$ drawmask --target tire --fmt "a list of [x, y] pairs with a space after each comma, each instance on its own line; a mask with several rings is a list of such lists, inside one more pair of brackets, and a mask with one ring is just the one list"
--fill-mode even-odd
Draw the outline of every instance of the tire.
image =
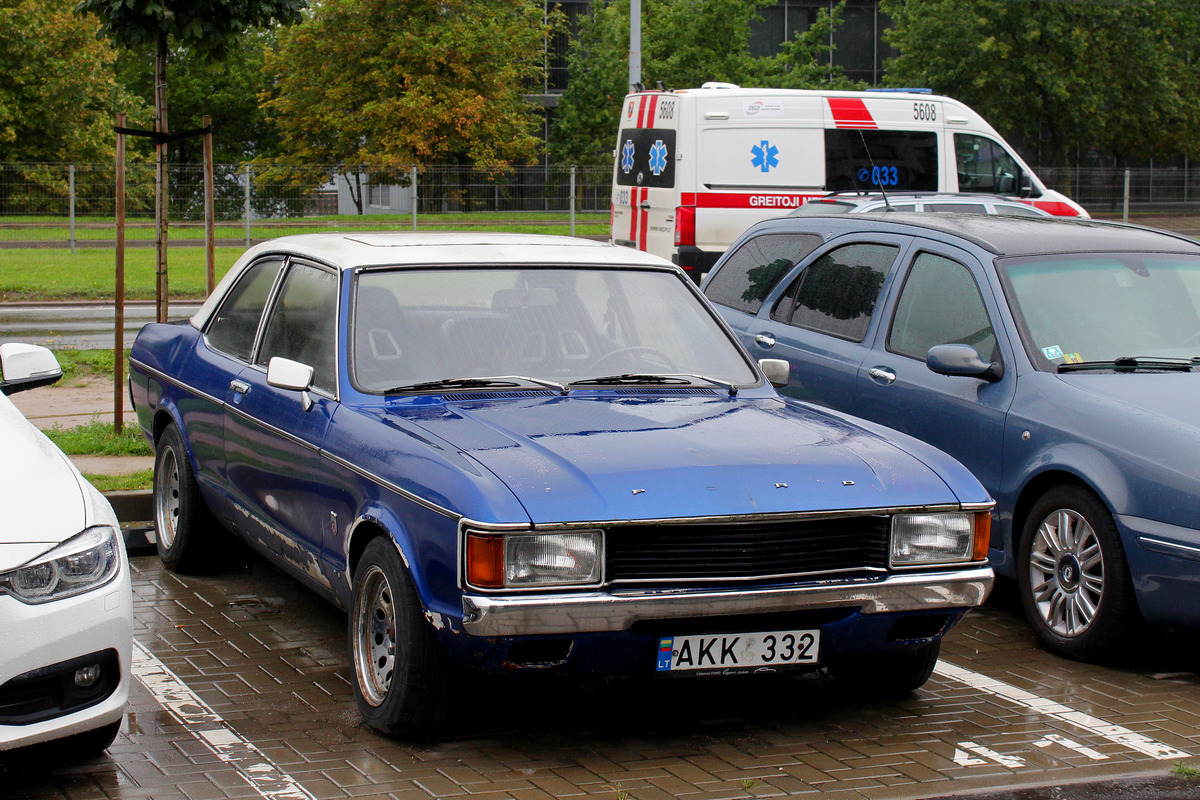
[[432, 627], [426, 619], [411, 578], [401, 561], [397, 548], [389, 538], [379, 537], [368, 544], [354, 574], [354, 600], [348, 622], [355, 694], [359, 711], [368, 726], [382, 733], [420, 739], [434, 738], [442, 733], [447, 717], [453, 673], [457, 668], [436, 640]]
[[1099, 498], [1084, 486], [1062, 485], [1048, 491], [1034, 505], [1024, 525], [1017, 565], [1019, 589], [1024, 611], [1044, 645], [1051, 651], [1077, 660], [1090, 660], [1115, 653], [1129, 642], [1141, 624], [1127, 561], [1113, 519]]
[[158, 553], [164, 565], [172, 571], [187, 574], [210, 570], [216, 561], [217, 553], [212, 541], [212, 531], [215, 524], [201, 498], [189, 457], [177, 427], [172, 423], [162, 433], [157, 443], [154, 470], [153, 499]]
[[848, 684], [858, 692], [864, 692], [877, 697], [899, 697], [910, 694], [924, 685], [932, 674], [940, 653], [940, 639], [908, 651], [860, 656], [842, 662], [831, 669], [831, 674], [837, 681]]

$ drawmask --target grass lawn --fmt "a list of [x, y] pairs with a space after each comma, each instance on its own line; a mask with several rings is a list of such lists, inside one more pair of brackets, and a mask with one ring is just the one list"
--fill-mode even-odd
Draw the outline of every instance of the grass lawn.
[[[3, 218], [2, 238], [13, 242], [38, 240], [60, 242], [58, 247], [0, 248], [0, 301], [39, 300], [112, 299], [115, 295], [115, 251], [109, 247], [77, 247], [73, 254], [66, 245], [66, 226], [40, 222], [26, 230], [16, 218]], [[567, 214], [480, 214], [422, 215], [419, 219], [420, 231], [516, 232], [567, 235], [570, 231]], [[292, 234], [340, 230], [411, 230], [411, 217], [398, 216], [347, 217], [326, 217], [252, 226], [252, 235], [257, 240]], [[171, 298], [197, 298], [206, 295], [205, 249], [194, 244], [171, 247], [168, 254], [168, 285]], [[155, 299], [155, 249], [151, 247], [127, 247], [125, 253], [125, 292], [128, 300]], [[608, 235], [608, 215], [580, 214], [576, 216], [576, 236]], [[214, 279], [219, 280], [244, 251], [243, 245], [214, 248]], [[111, 222], [100, 227], [77, 228], [77, 239], [113, 240]], [[203, 239], [203, 228], [178, 224], [171, 227], [171, 241]], [[218, 226], [217, 238], [241, 239], [245, 230], [239, 225]], [[153, 228], [138, 228], [128, 231], [127, 240], [154, 238]]]

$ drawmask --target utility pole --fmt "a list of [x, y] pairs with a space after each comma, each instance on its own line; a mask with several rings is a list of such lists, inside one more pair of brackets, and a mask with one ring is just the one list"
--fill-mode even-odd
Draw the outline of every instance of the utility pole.
[[630, 40], [629, 63], [629, 87], [641, 83], [641, 0], [631, 0], [630, 13]]

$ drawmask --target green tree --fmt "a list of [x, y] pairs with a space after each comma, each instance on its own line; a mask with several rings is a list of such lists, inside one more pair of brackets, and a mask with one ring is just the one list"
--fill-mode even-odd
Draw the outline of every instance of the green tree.
[[[779, 55], [756, 59], [750, 52], [751, 26], [759, 17], [759, 9], [772, 4], [773, 0], [643, 0], [642, 72], [646, 86], [661, 80], [669, 88], [697, 87], [708, 81], [723, 81], [746, 85], [803, 88], [850, 85], [836, 68], [829, 66], [829, 36], [839, 20], [844, 2], [837, 5], [832, 14], [822, 9], [815, 25], [785, 45]], [[555, 120], [554, 153], [558, 160], [589, 164], [609, 162], [619, 120], [621, 101], [627, 91], [630, 0], [598, 0], [585, 20], [568, 56], [569, 81]]]
[[113, 109], [120, 106], [134, 110], [137, 104], [119, 87], [114, 74], [115, 50], [95, 38], [95, 23], [73, 14], [74, 0], [0, 0], [0, 162], [98, 162], [111, 160], [114, 149]]
[[[187, 49], [176, 47], [168, 52], [167, 83], [170, 88], [171, 114], [174, 129], [198, 128], [204, 115], [212, 116], [214, 162], [236, 164], [261, 155], [272, 155], [279, 149], [278, 136], [258, 101], [258, 95], [270, 88], [271, 82], [262, 69], [266, 51], [276, 46], [274, 30], [251, 30], [234, 41], [227, 52], [218, 60], [189, 58]], [[117, 71], [121, 84], [138, 97], [149, 97], [153, 95], [152, 74], [145, 66], [153, 61], [152, 47], [144, 46], [137, 49], [122, 51], [117, 62]], [[199, 164], [202, 160], [202, 142], [198, 137], [177, 141], [170, 154], [172, 163]]]
[[885, 37], [901, 54], [887, 65], [890, 82], [923, 85], [968, 103], [1041, 164], [1067, 164], [1080, 146], [1092, 146], [1121, 158], [1185, 153], [1194, 157], [1200, 149], [1200, 74], [1196, 73], [1197, 23], [1194, 13], [1179, 5], [1143, 0], [1103, 3], [1061, 2], [1006, 2], [1002, 0], [881, 0], [881, 8], [895, 23]]
[[269, 55], [265, 68], [275, 84], [262, 99], [284, 142], [276, 162], [336, 165], [337, 173], [347, 174], [412, 164], [468, 163], [497, 168], [513, 161], [533, 162], [540, 150], [538, 109], [522, 97], [529, 85], [543, 77], [545, 41], [550, 29], [540, 5], [523, 0], [326, 0], [314, 6], [302, 23], [279, 35], [279, 50]]

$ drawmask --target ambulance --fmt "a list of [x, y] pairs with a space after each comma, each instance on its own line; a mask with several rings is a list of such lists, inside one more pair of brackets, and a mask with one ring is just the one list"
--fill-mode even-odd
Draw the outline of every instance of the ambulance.
[[698, 280], [751, 223], [792, 211], [814, 197], [844, 191], [965, 192], [1010, 196], [1059, 216], [1089, 217], [1083, 208], [1059, 192], [1047, 188], [985, 119], [961, 102], [916, 88], [849, 92], [744, 88], [728, 83], [705, 83], [700, 89], [636, 91], [625, 97], [614, 156], [611, 229], [612, 242], [670, 258]]

